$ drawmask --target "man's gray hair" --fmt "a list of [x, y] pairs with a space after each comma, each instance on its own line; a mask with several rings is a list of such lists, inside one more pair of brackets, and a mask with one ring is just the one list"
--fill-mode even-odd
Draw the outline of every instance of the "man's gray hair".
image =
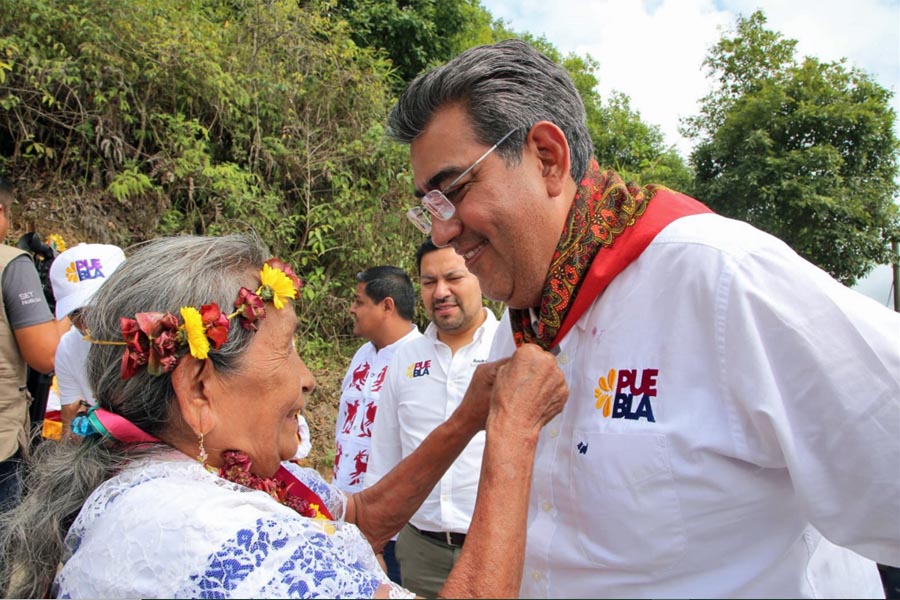
[[479, 141], [490, 147], [509, 131], [517, 129], [497, 150], [510, 165], [520, 161], [525, 138], [532, 125], [545, 119], [559, 126], [568, 140], [571, 158], [571, 175], [577, 184], [586, 171], [593, 152], [592, 142], [587, 127], [584, 105], [567, 71], [521, 40], [507, 40], [493, 45], [471, 48], [444, 65], [419, 76], [406, 88], [388, 117], [388, 134], [396, 140], [408, 144], [424, 131], [435, 112], [446, 106], [459, 103], [466, 109]]

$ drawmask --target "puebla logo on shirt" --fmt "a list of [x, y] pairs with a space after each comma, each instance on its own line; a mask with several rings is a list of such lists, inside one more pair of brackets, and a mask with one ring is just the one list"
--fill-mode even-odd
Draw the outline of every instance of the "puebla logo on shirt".
[[657, 395], [657, 378], [659, 373], [659, 369], [610, 369], [606, 376], [601, 376], [598, 380], [598, 387], [593, 391], [596, 399], [596, 408], [601, 410], [605, 418], [637, 420], [645, 419], [649, 422], [655, 422], [652, 405], [652, 401]]
[[430, 374], [431, 360], [428, 360], [415, 362], [409, 365], [406, 370], [406, 374], [407, 378], [414, 378]]

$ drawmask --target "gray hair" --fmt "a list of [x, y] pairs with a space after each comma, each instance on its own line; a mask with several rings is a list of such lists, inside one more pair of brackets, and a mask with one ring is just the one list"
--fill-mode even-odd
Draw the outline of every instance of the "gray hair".
[[497, 149], [509, 164], [520, 162], [526, 134], [534, 124], [544, 119], [559, 126], [568, 140], [571, 158], [571, 176], [578, 183], [586, 171], [593, 152], [592, 142], [587, 127], [584, 105], [568, 72], [522, 40], [507, 40], [496, 44], [471, 48], [444, 65], [419, 76], [409, 84], [388, 117], [388, 133], [393, 139], [408, 144], [423, 132], [435, 112], [444, 106], [459, 103], [466, 108], [479, 141], [486, 145], [493, 145], [510, 130], [518, 130]]
[[[64, 537], [86, 499], [98, 486], [118, 472], [126, 461], [156, 450], [143, 446], [127, 446], [113, 439], [94, 437], [77, 442], [43, 443], [28, 463], [28, 473], [23, 482], [23, 500], [17, 507], [0, 516], [0, 588], [7, 597], [45, 597], [64, 552]], [[139, 248], [104, 284], [93, 297], [85, 321], [94, 340], [121, 341], [120, 317], [132, 317], [139, 312], [171, 312], [177, 315], [181, 306], [198, 306], [215, 302], [225, 311], [230, 311], [241, 287], [258, 286], [257, 273], [269, 255], [262, 243], [252, 235], [235, 235], [216, 238], [187, 236], [154, 240]], [[177, 408], [169, 375], [151, 376], [144, 367], [126, 382], [119, 377], [123, 346], [92, 344], [85, 367], [99, 405], [130, 420], [146, 432], [156, 436], [172, 427]], [[224, 345], [208, 355], [219, 372], [236, 372], [253, 335], [233, 322]]]
[[[115, 271], [93, 297], [86, 315], [86, 325], [92, 337], [99, 340], [122, 340], [119, 317], [131, 317], [140, 312], [171, 312], [178, 315], [181, 307], [217, 303], [223, 311], [230, 311], [241, 287], [252, 287], [254, 291], [258, 283], [257, 274], [269, 255], [267, 249], [254, 237], [242, 234], [215, 238], [189, 236], [157, 239], [145, 245]], [[174, 394], [170, 376], [153, 376], [144, 367], [125, 382], [120, 377], [121, 346], [93, 344], [86, 365], [88, 377], [99, 406], [121, 415], [151, 435], [158, 435], [169, 422]], [[235, 372], [252, 335], [233, 321], [225, 344], [208, 355], [218, 372]]]

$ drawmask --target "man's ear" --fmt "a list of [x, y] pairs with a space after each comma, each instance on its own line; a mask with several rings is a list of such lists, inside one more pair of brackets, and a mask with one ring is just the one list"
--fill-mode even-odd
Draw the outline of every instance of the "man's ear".
[[212, 408], [209, 395], [209, 379], [212, 375], [214, 370], [210, 360], [199, 360], [188, 354], [181, 358], [172, 373], [171, 379], [176, 398], [183, 420], [197, 436], [206, 434], [213, 429], [216, 423], [215, 414]]
[[568, 142], [562, 130], [556, 125], [548, 121], [540, 121], [531, 127], [525, 142], [531, 146], [541, 164], [543, 177], [549, 197], [556, 197], [564, 192], [564, 185], [567, 180], [571, 180], [570, 169], [570, 155]]
[[383, 309], [385, 313], [390, 313], [395, 312], [396, 309], [394, 300], [391, 296], [387, 296], [382, 301]]

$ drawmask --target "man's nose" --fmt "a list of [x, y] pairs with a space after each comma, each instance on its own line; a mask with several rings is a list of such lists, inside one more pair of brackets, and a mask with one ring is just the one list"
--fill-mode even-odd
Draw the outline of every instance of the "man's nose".
[[442, 248], [451, 244], [454, 239], [458, 236], [462, 229], [462, 224], [456, 213], [448, 219], [444, 220], [433, 218], [432, 221], [431, 238], [435, 246]]

